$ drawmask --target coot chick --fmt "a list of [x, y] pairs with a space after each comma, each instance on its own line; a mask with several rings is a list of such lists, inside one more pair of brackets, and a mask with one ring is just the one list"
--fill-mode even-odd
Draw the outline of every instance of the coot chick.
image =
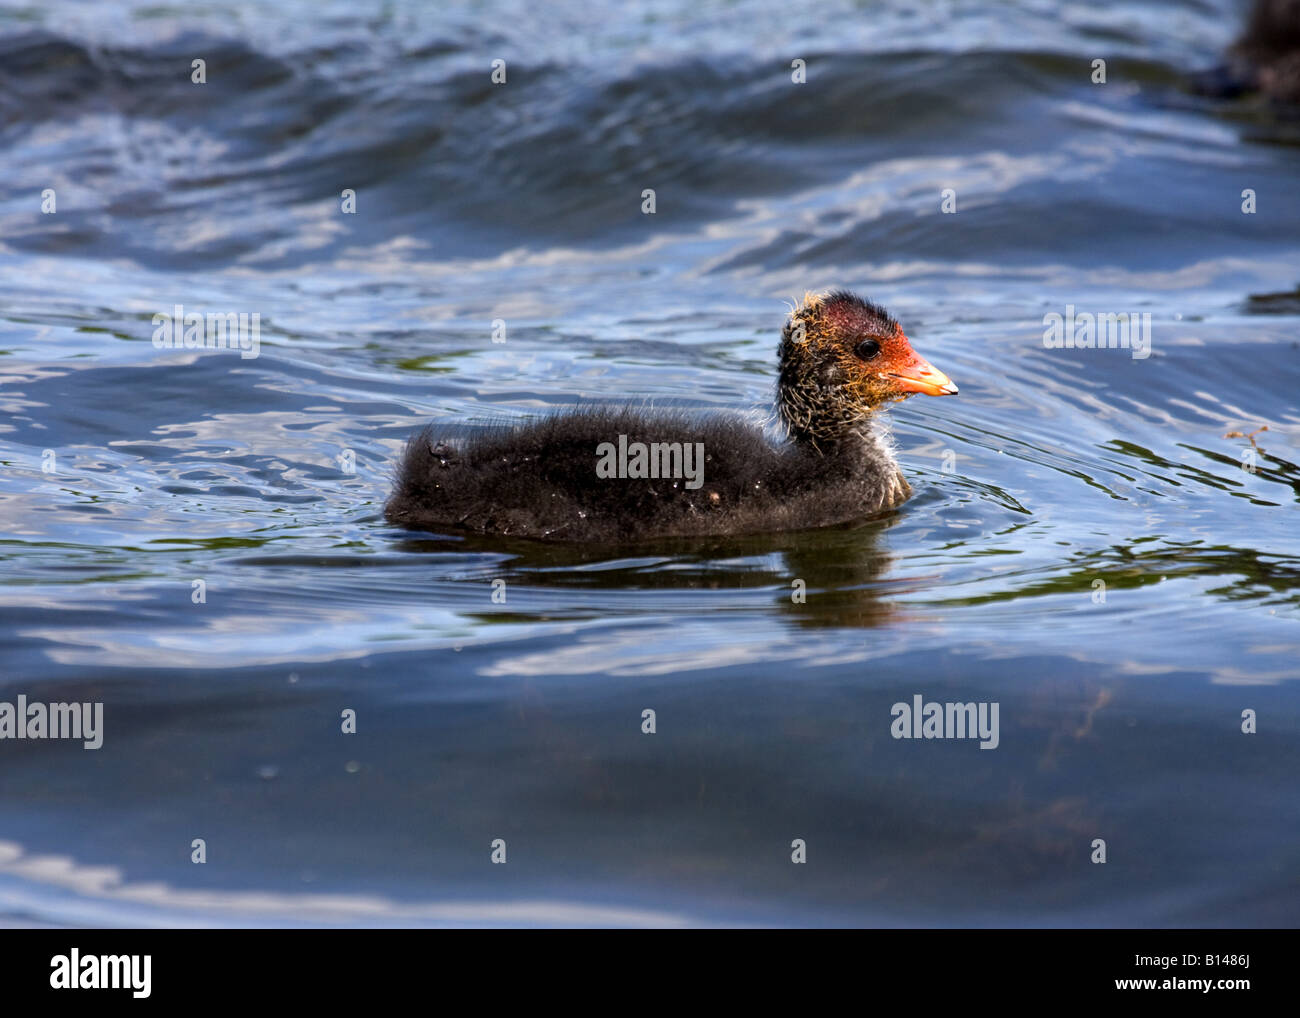
[[611, 543], [662, 537], [745, 534], [811, 528], [853, 521], [897, 506], [912, 493], [893, 457], [875, 412], [884, 405], [916, 394], [957, 394], [957, 386], [914, 351], [899, 325], [883, 308], [843, 291], [807, 295], [786, 321], [780, 344], [776, 408], [786, 437], [774, 443], [761, 428], [736, 417], [603, 406], [562, 412], [524, 424], [487, 429], [459, 443], [430, 426], [409, 441], [384, 515], [394, 524], [416, 528], [564, 541]]

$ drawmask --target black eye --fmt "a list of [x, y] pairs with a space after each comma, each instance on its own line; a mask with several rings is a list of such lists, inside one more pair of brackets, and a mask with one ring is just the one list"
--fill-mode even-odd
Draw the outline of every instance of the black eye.
[[873, 339], [865, 339], [856, 346], [854, 351], [857, 357], [865, 361], [873, 358], [880, 353], [880, 346], [879, 342]]

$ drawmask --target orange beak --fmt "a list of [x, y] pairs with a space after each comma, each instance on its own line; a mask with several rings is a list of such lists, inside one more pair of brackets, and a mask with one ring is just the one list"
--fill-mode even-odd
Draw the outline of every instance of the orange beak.
[[889, 371], [883, 373], [885, 377], [892, 378], [899, 389], [909, 393], [920, 393], [933, 396], [952, 395], [958, 393], [958, 388], [945, 374], [934, 367], [907, 345], [905, 355], [894, 362]]

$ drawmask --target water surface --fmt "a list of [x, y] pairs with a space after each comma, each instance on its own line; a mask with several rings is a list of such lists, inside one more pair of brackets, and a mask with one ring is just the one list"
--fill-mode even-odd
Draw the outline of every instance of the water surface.
[[[1295, 121], [1266, 108], [1189, 96], [1180, 75], [1212, 63], [1239, 23], [1234, 4], [820, 4], [816, 18], [767, 0], [720, 5], [651, 2], [631, 16], [575, 4], [478, 3], [450, 11], [383, 3], [180, 5], [118, 2], [7, 7], [0, 15], [0, 642], [0, 699], [104, 702], [105, 746], [0, 741], [0, 919], [67, 924], [442, 924], [1295, 925], [1300, 892], [1296, 775], [1300, 767], [1300, 295], [1300, 149]], [[612, 549], [495, 541], [396, 531], [381, 516], [395, 458], [411, 431], [433, 418], [483, 424], [601, 398], [762, 415], [770, 405], [777, 335], [788, 301], [843, 285], [888, 305], [922, 353], [961, 385], [956, 399], [912, 399], [891, 412], [900, 456], [917, 494], [900, 512], [848, 529]], [[152, 315], [175, 306], [261, 314], [260, 356], [154, 348]], [[1000, 745], [892, 739], [891, 706], [914, 697], [1000, 704]], [[1045, 349], [1043, 317], [1070, 304], [1082, 312], [1151, 315], [1151, 352]], [[207, 60], [207, 84], [190, 82], [192, 59]]]

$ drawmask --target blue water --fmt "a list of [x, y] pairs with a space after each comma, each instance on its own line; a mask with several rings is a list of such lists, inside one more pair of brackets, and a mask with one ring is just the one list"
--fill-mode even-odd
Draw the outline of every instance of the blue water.
[[[103, 702], [105, 744], [0, 740], [0, 923], [86, 925], [708, 924], [1294, 926], [1300, 913], [1300, 516], [1300, 127], [1284, 110], [1190, 95], [1182, 75], [1213, 64], [1241, 20], [1236, 3], [824, 3], [812, 14], [768, 0], [713, 6], [480, 3], [455, 9], [371, 2], [171, 4], [114, 2], [0, 9], [0, 700]], [[917, 493], [898, 513], [853, 528], [609, 550], [402, 532], [381, 511], [404, 440], [431, 418], [479, 425], [602, 398], [760, 414], [770, 408], [778, 331], [791, 299], [843, 285], [885, 304], [961, 395], [913, 399], [890, 412], [900, 460]], [[999, 744], [891, 738], [892, 704], [913, 699], [998, 703]], [[155, 348], [153, 316], [174, 307], [261, 315], [259, 354]], [[1046, 349], [1044, 315], [1150, 313], [1151, 352]]]

